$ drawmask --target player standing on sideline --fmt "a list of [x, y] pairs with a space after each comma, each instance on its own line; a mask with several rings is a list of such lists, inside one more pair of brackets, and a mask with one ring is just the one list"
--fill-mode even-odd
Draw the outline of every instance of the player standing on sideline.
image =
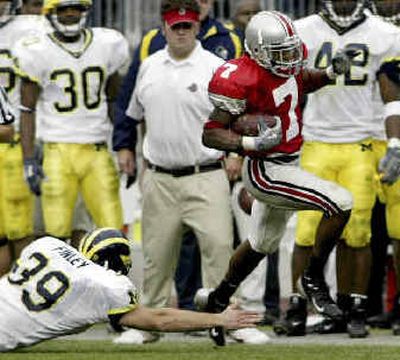
[[[352, 61], [350, 69], [343, 76], [331, 81], [329, 86], [309, 95], [304, 114], [304, 143], [302, 149], [300, 163], [303, 169], [323, 178], [338, 183], [352, 193], [354, 200], [352, 214], [337, 245], [336, 253], [337, 273], [337, 304], [346, 316], [337, 322], [329, 318], [321, 324], [321, 332], [347, 331], [350, 337], [365, 337], [369, 334], [365, 326], [368, 283], [371, 263], [370, 245], [371, 231], [371, 216], [376, 197], [374, 177], [376, 173], [372, 140], [379, 125], [374, 118], [372, 100], [376, 74], [385, 58], [400, 53], [400, 31], [393, 26], [373, 16], [366, 16], [365, 11], [366, 2], [362, 0], [323, 1], [321, 12], [296, 21], [295, 25], [309, 52], [308, 64], [311, 68], [322, 69], [329, 67], [333, 55], [340, 49], [355, 50], [357, 54]], [[299, 212], [298, 217], [296, 242], [293, 253], [292, 266], [292, 276], [293, 292], [285, 320], [275, 329], [288, 335], [304, 335], [307, 312], [305, 299], [298, 295], [296, 284], [307, 265], [312, 252], [315, 236], [321, 216], [319, 212]], [[398, 116], [400, 108], [395, 106], [399, 93], [395, 90], [388, 88], [384, 77], [378, 77], [379, 84], [384, 102], [388, 103], [386, 112], [388, 137], [399, 138]], [[392, 161], [396, 161], [397, 153], [387, 151], [388, 168], [383, 170], [385, 179], [392, 171]]]
[[[209, 85], [209, 94], [215, 108], [204, 127], [203, 142], [206, 146], [223, 150], [240, 152], [246, 155], [243, 170], [243, 179], [246, 187], [256, 198], [252, 207], [250, 236], [235, 251], [224, 279], [215, 290], [204, 296], [199, 293], [197, 299], [207, 310], [218, 312], [227, 307], [230, 298], [243, 280], [268, 253], [276, 251], [290, 215], [296, 210], [318, 210], [325, 213], [319, 225], [312, 259], [302, 278], [303, 287], [319, 312], [334, 318], [341, 318], [342, 314], [330, 296], [323, 274], [324, 266], [351, 213], [352, 197], [348, 191], [333, 183], [319, 178], [297, 167], [299, 151], [302, 143], [300, 102], [304, 94], [318, 89], [349, 69], [350, 57], [343, 52], [334, 57], [334, 64], [325, 71], [303, 70], [307, 50], [296, 32], [290, 17], [275, 11], [263, 11], [252, 17], [245, 31], [246, 54], [239, 59], [227, 62], [218, 69]], [[232, 131], [230, 127], [242, 114], [257, 115], [261, 118], [258, 136], [242, 136]], [[223, 332], [215, 329], [209, 333], [219, 346], [224, 344]], [[264, 115], [274, 116], [276, 124], [267, 127], [263, 119]]]
[[9, 270], [12, 260], [19, 256], [20, 252], [33, 239], [33, 198], [23, 178], [23, 164], [19, 130], [20, 126], [20, 78], [15, 74], [14, 60], [11, 53], [12, 47], [19, 39], [32, 33], [40, 32], [42, 24], [36, 17], [18, 15], [21, 8], [21, 0], [5, 0], [0, 2], [0, 84], [6, 92], [9, 100], [14, 110], [15, 120], [12, 133], [9, 125], [8, 128], [7, 144], [0, 144], [0, 276]]
[[[397, 292], [394, 301], [393, 308], [389, 315], [389, 320], [394, 335], [400, 335], [400, 227], [398, 219], [400, 218], [400, 181], [396, 179], [395, 172], [382, 184], [382, 189], [383, 199], [386, 205], [386, 224], [389, 238], [391, 239], [396, 277], [396, 284]], [[387, 141], [386, 133], [383, 126], [377, 129], [380, 130], [373, 143], [374, 149], [374, 154], [376, 154], [377, 166], [379, 169], [379, 163], [388, 149], [393, 155], [397, 153], [391, 160], [394, 167], [400, 168], [400, 145], [398, 141], [392, 138]], [[400, 24], [400, 0], [375, 0], [371, 2], [373, 13], [379, 16], [384, 20], [398, 27]], [[386, 59], [382, 65], [378, 73], [378, 77], [394, 90], [400, 88], [400, 53], [395, 57]], [[388, 105], [382, 104], [382, 100], [381, 95], [376, 92], [375, 103], [375, 122], [384, 125], [384, 117], [387, 116]], [[394, 108], [398, 107], [400, 114], [400, 101], [394, 101], [389, 105]], [[384, 262], [381, 266], [385, 266]]]
[[11, 272], [0, 280], [0, 352], [9, 351], [16, 348], [29, 346], [47, 339], [78, 332], [93, 324], [109, 321], [111, 325], [120, 331], [123, 326], [158, 331], [182, 331], [208, 328], [218, 325], [228, 328], [237, 328], [253, 326], [261, 317], [253, 312], [241, 311], [230, 308], [221, 314], [207, 314], [169, 308], [153, 309], [140, 305], [138, 292], [127, 276], [131, 265], [130, 243], [120, 230], [109, 228], [100, 228], [86, 235], [82, 240], [78, 251], [55, 237], [43, 237], [25, 248]]
[[[87, 17], [92, 5], [92, 0], [45, 0], [43, 10], [52, 27], [52, 32], [40, 37], [25, 38], [15, 46], [14, 51], [18, 58], [20, 71], [24, 78], [21, 91], [21, 99], [23, 110], [21, 116], [21, 137], [24, 154], [24, 162], [26, 179], [32, 192], [38, 195], [42, 193], [42, 204], [46, 233], [63, 239], [70, 238], [73, 212], [79, 190], [96, 225], [122, 228], [122, 211], [119, 196], [119, 178], [113, 160], [106, 143], [111, 127], [109, 116], [113, 113], [112, 107], [119, 85], [120, 78], [118, 72], [128, 58], [128, 45], [121, 33], [111, 29], [86, 27]], [[34, 154], [35, 123], [36, 113], [41, 122], [41, 137], [44, 143], [44, 159], [43, 168]], [[45, 173], [46, 181], [41, 184]]]

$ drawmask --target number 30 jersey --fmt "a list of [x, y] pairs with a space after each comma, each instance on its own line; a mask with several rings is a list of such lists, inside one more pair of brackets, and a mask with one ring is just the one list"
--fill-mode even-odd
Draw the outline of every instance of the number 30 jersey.
[[107, 321], [109, 317], [120, 315], [134, 309], [138, 303], [138, 294], [136, 289], [127, 277], [106, 269], [88, 260], [72, 247], [55, 238], [45, 237], [37, 240], [24, 249], [16, 264], [8, 275], [3, 276], [0, 280], [0, 351], [7, 351], [22, 346], [28, 346], [43, 340], [79, 331], [92, 324]]
[[121, 33], [111, 29], [95, 28], [84, 30], [84, 41], [76, 46], [60, 42], [52, 33], [34, 37], [26, 37], [17, 43], [13, 50], [14, 55], [18, 58], [19, 66], [22, 75], [39, 84], [41, 91], [37, 111], [37, 119], [41, 122], [40, 126], [41, 132], [40, 137], [46, 142], [81, 143], [96, 143], [106, 141], [110, 128], [106, 95], [106, 87], [109, 76], [117, 72], [128, 59], [128, 43]]
[[332, 80], [331, 84], [309, 95], [307, 105], [303, 116], [304, 126], [303, 134], [306, 141], [320, 141], [330, 143], [351, 143], [360, 141], [373, 136], [383, 126], [374, 122], [372, 99], [376, 78], [376, 74], [385, 58], [400, 55], [400, 30], [394, 26], [374, 16], [367, 16], [363, 22], [341, 34], [334, 30], [320, 15], [311, 15], [294, 23], [300, 37], [308, 48], [308, 66], [312, 68], [323, 69], [330, 65], [332, 58], [339, 49], [354, 48], [358, 50], [358, 55], [354, 58], [349, 72]]
[[209, 96], [215, 106], [236, 115], [247, 114], [265, 114], [279, 117], [281, 121], [283, 137], [281, 143], [270, 150], [262, 152], [248, 151], [246, 155], [259, 157], [266, 156], [275, 156], [279, 154], [290, 154], [298, 152], [302, 143], [301, 128], [302, 124], [301, 117], [301, 111], [299, 103], [303, 93], [303, 83], [301, 74], [287, 78], [277, 76], [260, 66], [246, 54], [238, 59], [230, 60], [218, 68], [209, 84]]

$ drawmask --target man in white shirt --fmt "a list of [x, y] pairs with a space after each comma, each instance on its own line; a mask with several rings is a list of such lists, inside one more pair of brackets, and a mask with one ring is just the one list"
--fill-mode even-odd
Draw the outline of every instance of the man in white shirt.
[[135, 327], [143, 329], [159, 331], [181, 331], [206, 328], [216, 325], [232, 328], [251, 326], [261, 318], [253, 312], [239, 311], [232, 308], [221, 314], [198, 313], [168, 308], [155, 310], [139, 305], [139, 293], [127, 276], [131, 265], [130, 243], [120, 230], [110, 228], [100, 228], [86, 235], [81, 241], [79, 252], [59, 239], [47, 236], [37, 240], [25, 248], [9, 274], [0, 279], [0, 352], [10, 351], [16, 348], [28, 346], [49, 339], [83, 330], [92, 324], [109, 321], [116, 330], [126, 327]]
[[232, 249], [232, 216], [230, 206], [230, 194], [228, 180], [221, 163], [224, 153], [213, 149], [208, 149], [202, 145], [201, 139], [203, 125], [212, 109], [207, 92], [208, 83], [214, 71], [222, 64], [223, 60], [202, 48], [196, 37], [199, 27], [199, 7], [197, 1], [182, 1], [166, 0], [161, 3], [161, 13], [163, 21], [163, 29], [167, 42], [167, 47], [155, 53], [142, 63], [138, 76], [136, 86], [127, 111], [127, 115], [138, 120], [143, 120], [146, 128], [143, 147], [143, 152], [147, 165], [143, 180], [143, 238], [142, 242], [145, 261], [144, 274], [144, 303], [151, 307], [164, 307], [169, 301], [183, 233], [188, 227], [193, 230], [199, 242], [202, 259], [202, 273], [205, 286], [215, 287], [223, 277]]

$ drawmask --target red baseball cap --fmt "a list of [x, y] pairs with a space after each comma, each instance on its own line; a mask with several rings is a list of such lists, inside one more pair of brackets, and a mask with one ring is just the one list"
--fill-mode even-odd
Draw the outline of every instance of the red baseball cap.
[[172, 26], [175, 24], [183, 22], [199, 22], [199, 13], [195, 11], [191, 10], [188, 10], [184, 8], [179, 8], [181, 9], [177, 9], [171, 10], [163, 14], [163, 18], [166, 23], [170, 26]]

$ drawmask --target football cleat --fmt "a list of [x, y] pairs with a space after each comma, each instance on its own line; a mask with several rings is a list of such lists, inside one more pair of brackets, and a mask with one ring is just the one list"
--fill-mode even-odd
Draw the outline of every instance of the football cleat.
[[363, 295], [356, 294], [352, 294], [351, 297], [352, 303], [349, 315], [349, 321], [347, 325], [347, 331], [350, 338], [364, 338], [368, 336], [369, 332], [366, 325], [366, 310], [367, 296]]
[[391, 326], [393, 335], [395, 336], [399, 336], [400, 334], [400, 321], [399, 319], [395, 319], [394, 321], [393, 319]]
[[277, 335], [296, 336], [304, 336], [306, 332], [307, 306], [307, 300], [299, 294], [295, 294], [290, 297], [289, 302], [289, 307], [287, 311], [284, 319], [276, 321], [273, 326], [273, 330]]
[[390, 314], [391, 327], [392, 329], [393, 335], [398, 336], [400, 335], [400, 294], [398, 293], [395, 298], [394, 301], [394, 305], [392, 310]]
[[[213, 313], [219, 313], [223, 311], [229, 304], [223, 304], [218, 302], [215, 297], [215, 294], [212, 289], [200, 288], [196, 293], [194, 298], [194, 302], [198, 310]], [[209, 330], [209, 336], [214, 342], [217, 346], [225, 346], [226, 342], [225, 337], [225, 331], [223, 327], [214, 327]]]
[[347, 329], [347, 325], [345, 321], [344, 320], [336, 321], [329, 318], [324, 318], [322, 321], [315, 324], [307, 327], [307, 333], [310, 334], [323, 334], [321, 335], [329, 334], [346, 333]]
[[240, 329], [234, 330], [228, 332], [228, 336], [238, 343], [258, 345], [265, 344], [270, 341], [270, 337], [267, 334], [260, 330], [256, 328], [244, 328]]
[[301, 284], [304, 291], [307, 297], [313, 305], [318, 313], [334, 320], [341, 321], [343, 318], [343, 313], [331, 297], [329, 293], [329, 289], [322, 275], [316, 276], [308, 271], [306, 270], [303, 274], [301, 278]]

